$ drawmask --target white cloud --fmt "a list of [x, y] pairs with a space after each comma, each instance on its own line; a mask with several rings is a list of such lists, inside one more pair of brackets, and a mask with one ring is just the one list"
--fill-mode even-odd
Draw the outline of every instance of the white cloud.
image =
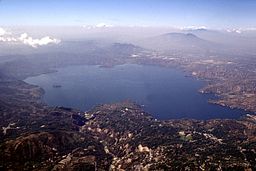
[[39, 46], [41, 46], [51, 44], [56, 44], [60, 43], [60, 40], [54, 38], [50, 38], [49, 36], [44, 37], [40, 39], [33, 39], [32, 37], [28, 36], [28, 34], [26, 33], [24, 33], [20, 35], [19, 40], [25, 44], [30, 46], [36, 48]]
[[255, 32], [256, 31], [256, 27], [250, 27], [246, 28], [235, 28], [227, 29], [226, 31], [229, 33], [244, 34], [250, 32]]
[[108, 24], [104, 23], [100, 23], [95, 26], [98, 28], [102, 28], [113, 27], [113, 25]]
[[6, 31], [5, 29], [0, 27], [0, 36], [9, 35], [12, 33]]
[[17, 39], [11, 36], [10, 37], [11, 33], [9, 32], [8, 32], [4, 29], [0, 27], [0, 42], [13, 42], [17, 41]]
[[203, 29], [207, 29], [207, 27], [205, 26], [188, 26], [186, 27], [182, 27], [181, 30], [196, 30]]
[[0, 28], [0, 36], [2, 36], [6, 34], [6, 31], [2, 28]]
[[18, 40], [16, 38], [10, 37], [1, 37], [0, 35], [0, 42], [15, 42]]
[[40, 46], [51, 44], [56, 44], [60, 43], [60, 40], [46, 36], [42, 38], [38, 39], [34, 39], [26, 33], [21, 34], [19, 37], [16, 37], [12, 36], [12, 33], [8, 32], [4, 29], [0, 27], [0, 42], [18, 42], [22, 43], [26, 45], [28, 45], [34, 48], [36, 48]]
[[234, 33], [241, 34], [243, 30], [241, 29], [227, 29], [226, 31], [230, 33]]
[[89, 29], [102, 28], [108, 28], [115, 27], [113, 25], [104, 23], [99, 23], [95, 25], [84, 25], [83, 28]]

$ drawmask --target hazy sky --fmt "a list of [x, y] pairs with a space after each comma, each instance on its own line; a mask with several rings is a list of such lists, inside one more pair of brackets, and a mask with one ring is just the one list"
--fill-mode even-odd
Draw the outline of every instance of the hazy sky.
[[0, 25], [94, 25], [100, 23], [105, 23], [118, 26], [134, 25], [141, 26], [172, 26], [176, 27], [197, 26], [206, 26], [210, 28], [241, 28], [256, 27], [256, 0], [0, 0]]

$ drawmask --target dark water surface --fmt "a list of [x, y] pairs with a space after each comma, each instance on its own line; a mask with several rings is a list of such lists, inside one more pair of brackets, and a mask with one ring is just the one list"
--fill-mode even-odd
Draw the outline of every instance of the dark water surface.
[[[189, 118], [200, 119], [225, 118], [239, 118], [245, 111], [214, 105], [207, 102], [209, 98], [213, 98], [213, 95], [201, 94], [197, 92], [205, 84], [201, 81], [188, 77], [180, 70], [153, 66], [127, 64], [108, 68], [102, 68], [98, 66], [90, 66], [86, 65], [80, 66], [72, 66], [58, 69], [58, 72], [28, 78], [24, 81], [31, 84], [38, 85], [44, 89], [46, 93], [43, 98], [44, 101], [51, 106], [62, 106], [71, 107], [83, 110], [88, 110], [98, 104], [110, 103], [122, 101], [128, 99], [136, 102], [144, 106], [145, 110], [149, 112], [155, 117], [159, 119]], [[54, 87], [53, 85], [62, 85], [58, 88]]]

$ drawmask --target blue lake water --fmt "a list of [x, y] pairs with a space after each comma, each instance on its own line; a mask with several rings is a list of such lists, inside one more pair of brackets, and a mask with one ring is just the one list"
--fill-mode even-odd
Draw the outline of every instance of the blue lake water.
[[[185, 118], [202, 119], [225, 118], [239, 118], [246, 111], [224, 107], [217, 105], [209, 104], [208, 99], [213, 97], [213, 95], [201, 94], [197, 91], [204, 86], [204, 82], [189, 77], [185, 77], [184, 73], [178, 69], [166, 68], [155, 66], [128, 64], [126, 64], [113, 67], [114, 68], [104, 68], [97, 66], [84, 65], [82, 66], [71, 66], [63, 68], [59, 68], [58, 72], [39, 75], [39, 76], [27, 78], [25, 81], [31, 84], [38, 85], [46, 91], [43, 99], [49, 106], [62, 106], [71, 107], [86, 111], [99, 104], [119, 102], [128, 99], [144, 106], [145, 110], [150, 113], [156, 118], [161, 119], [170, 119]], [[53, 87], [53, 85], [61, 85], [60, 88]]]

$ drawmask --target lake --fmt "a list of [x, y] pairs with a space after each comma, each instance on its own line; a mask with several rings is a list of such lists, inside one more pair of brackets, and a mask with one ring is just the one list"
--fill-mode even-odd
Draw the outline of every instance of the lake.
[[99, 104], [119, 102], [128, 99], [142, 105], [144, 109], [158, 119], [176, 119], [183, 118], [204, 119], [227, 118], [238, 118], [246, 112], [244, 111], [207, 103], [209, 98], [214, 98], [214, 96], [209, 94], [201, 94], [197, 91], [204, 86], [204, 82], [190, 77], [186, 77], [184, 72], [177, 69], [146, 65], [127, 64], [123, 65], [119, 65], [112, 68], [104, 68], [97, 66], [86, 65], [78, 66], [71, 66], [63, 68], [59, 68], [57, 72], [27, 78], [25, 81], [30, 84], [38, 85], [44, 89], [45, 93], [43, 97], [44, 102], [51, 106], [63, 106], [76, 108], [85, 111], [90, 109], [94, 106]]

